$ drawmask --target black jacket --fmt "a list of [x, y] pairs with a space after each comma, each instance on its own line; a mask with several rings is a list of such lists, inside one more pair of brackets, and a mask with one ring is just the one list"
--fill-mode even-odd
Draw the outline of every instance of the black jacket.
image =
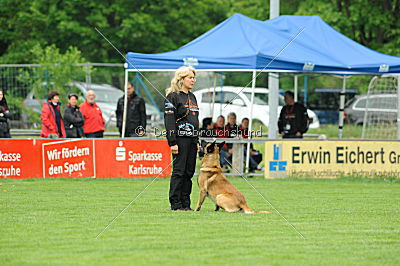
[[[126, 125], [125, 136], [136, 136], [135, 129], [141, 126], [145, 131], [147, 122], [146, 119], [146, 110], [145, 103], [144, 99], [139, 96], [134, 92], [128, 97], [128, 105], [127, 110]], [[122, 134], [122, 124], [123, 120], [124, 102], [124, 95], [118, 101], [116, 113], [117, 121], [117, 126], [119, 129], [121, 136]]]
[[278, 123], [279, 133], [283, 132], [287, 135], [295, 135], [299, 131], [302, 135], [307, 131], [308, 127], [309, 118], [308, 117], [307, 110], [304, 105], [297, 103], [293, 105], [286, 105], [282, 108], [279, 119]]
[[187, 94], [183, 92], [175, 93], [177, 92], [173, 92], [167, 95], [165, 103], [165, 115], [164, 113], [165, 121], [166, 135], [168, 142], [169, 146], [176, 145], [176, 137], [189, 137], [194, 138], [194, 141], [198, 142], [199, 128], [199, 119], [198, 121], [199, 110], [196, 98], [194, 94], [190, 92]]
[[[231, 125], [228, 122], [225, 127], [228, 133], [228, 138], [233, 138], [238, 137], [239, 133], [240, 133], [237, 124]], [[227, 143], [226, 148], [226, 150], [232, 149], [233, 145], [233, 143]]]
[[74, 107], [68, 104], [64, 111], [64, 123], [66, 131], [66, 134], [67, 138], [78, 138], [83, 137], [84, 133], [83, 131], [84, 119], [82, 114], [80, 111], [78, 106]]
[[[4, 115], [0, 116], [0, 138], [3, 137], [9, 137], [9, 133], [10, 129], [8, 122], [8, 119], [12, 117], [12, 115], [10, 111], [5, 107], [0, 105], [0, 113]], [[8, 111], [10, 112], [5, 112]]]
[[227, 122], [226, 128], [228, 131], [228, 137], [230, 138], [234, 138], [238, 136], [239, 134], [240, 136], [239, 127], [236, 125], [238, 124], [231, 125], [228, 123]]

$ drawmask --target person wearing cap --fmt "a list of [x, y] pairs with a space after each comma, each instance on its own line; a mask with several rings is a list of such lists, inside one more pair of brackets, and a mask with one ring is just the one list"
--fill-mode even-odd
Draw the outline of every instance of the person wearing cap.
[[69, 104], [67, 106], [64, 111], [64, 121], [66, 132], [67, 139], [68, 138], [80, 138], [84, 136], [83, 126], [84, 124], [84, 119], [82, 114], [77, 104], [78, 99], [78, 95], [74, 93], [70, 93], [68, 96], [68, 100]]
[[42, 128], [40, 136], [47, 138], [65, 138], [66, 136], [64, 124], [60, 108], [61, 104], [59, 101], [59, 93], [56, 91], [50, 91], [48, 94], [48, 101], [43, 104], [41, 114]]
[[102, 115], [102, 111], [95, 101], [96, 97], [94, 90], [89, 90], [86, 95], [86, 99], [79, 107], [84, 119], [84, 123], [83, 128], [85, 135], [85, 137], [90, 138], [102, 138], [105, 130], [105, 122]]

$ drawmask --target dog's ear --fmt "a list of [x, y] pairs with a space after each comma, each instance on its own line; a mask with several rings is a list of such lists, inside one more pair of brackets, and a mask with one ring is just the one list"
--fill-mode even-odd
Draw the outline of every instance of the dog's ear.
[[225, 141], [222, 142], [218, 144], [219, 149], [220, 151], [225, 144]]
[[209, 154], [213, 153], [215, 149], [215, 145], [212, 145], [215, 143], [212, 144], [207, 146], [207, 153]]

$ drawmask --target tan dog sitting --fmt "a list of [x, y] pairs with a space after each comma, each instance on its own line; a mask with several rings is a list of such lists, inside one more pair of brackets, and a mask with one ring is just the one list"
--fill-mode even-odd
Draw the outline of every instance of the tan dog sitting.
[[204, 156], [201, 162], [200, 174], [198, 178], [198, 183], [200, 190], [199, 200], [196, 208], [196, 212], [200, 210], [206, 196], [213, 200], [216, 205], [215, 211], [217, 211], [221, 208], [228, 212], [244, 212], [249, 214], [256, 213], [271, 213], [267, 211], [254, 212], [247, 204], [244, 195], [234, 186], [230, 183], [222, 172], [220, 165], [220, 157], [219, 153], [225, 142], [218, 144], [214, 141], [213, 143], [207, 143], [204, 148]]

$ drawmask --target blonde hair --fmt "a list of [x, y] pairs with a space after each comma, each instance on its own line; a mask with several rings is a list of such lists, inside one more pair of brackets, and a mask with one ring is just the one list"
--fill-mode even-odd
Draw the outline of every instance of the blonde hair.
[[166, 95], [167, 95], [173, 92], [179, 92], [181, 89], [183, 85], [183, 79], [188, 76], [191, 72], [196, 76], [196, 69], [191, 66], [183, 66], [181, 67], [176, 70], [174, 77], [171, 81], [171, 87], [169, 87], [166, 91]]

